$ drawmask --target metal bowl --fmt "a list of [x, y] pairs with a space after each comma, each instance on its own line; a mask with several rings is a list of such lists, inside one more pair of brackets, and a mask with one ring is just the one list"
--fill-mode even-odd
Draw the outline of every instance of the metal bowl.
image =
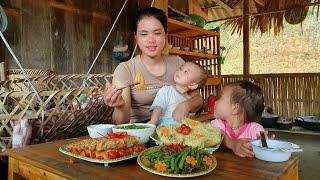
[[278, 119], [279, 121], [279, 116], [277, 115], [271, 114], [267, 116], [262, 116], [261, 121], [260, 119], [260, 124], [265, 128], [272, 128], [276, 127], [277, 123]]

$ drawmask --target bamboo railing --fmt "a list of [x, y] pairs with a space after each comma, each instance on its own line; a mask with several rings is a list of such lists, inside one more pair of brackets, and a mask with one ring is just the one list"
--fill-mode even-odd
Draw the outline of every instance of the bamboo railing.
[[[250, 75], [249, 79], [257, 83], [263, 90], [266, 105], [273, 108], [274, 113], [286, 118], [293, 118], [297, 116], [312, 115], [320, 115], [320, 73], [309, 73], [295, 74], [268, 74]], [[219, 88], [220, 88], [229, 83], [242, 79], [242, 75], [228, 75], [222, 77], [222, 82]]]

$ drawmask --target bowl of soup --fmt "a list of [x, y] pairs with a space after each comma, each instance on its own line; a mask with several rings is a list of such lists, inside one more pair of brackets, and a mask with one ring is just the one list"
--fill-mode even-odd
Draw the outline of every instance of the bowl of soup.
[[138, 139], [140, 143], [144, 144], [148, 142], [150, 138], [150, 137], [155, 131], [156, 126], [152, 124], [144, 123], [128, 123], [130, 124], [125, 124], [117, 125], [112, 128], [112, 130], [114, 133], [119, 132], [126, 132], [130, 135], [137, 138]]

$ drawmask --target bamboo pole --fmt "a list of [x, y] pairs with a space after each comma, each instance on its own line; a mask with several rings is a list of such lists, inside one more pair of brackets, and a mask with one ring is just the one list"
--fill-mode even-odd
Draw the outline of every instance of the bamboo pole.
[[243, 24], [243, 75], [245, 80], [248, 80], [250, 71], [250, 52], [249, 35], [250, 31], [249, 16], [249, 2], [248, 0], [244, 0], [243, 3]]
[[5, 81], [6, 79], [6, 69], [5, 62], [1, 62], [0, 65], [0, 81]]

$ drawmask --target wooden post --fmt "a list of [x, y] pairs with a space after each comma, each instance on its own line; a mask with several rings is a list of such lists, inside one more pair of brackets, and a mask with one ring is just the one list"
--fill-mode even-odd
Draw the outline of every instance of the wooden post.
[[0, 62], [0, 81], [5, 81], [6, 79], [6, 69], [5, 62]]
[[249, 17], [249, 2], [248, 0], [244, 0], [243, 3], [243, 75], [245, 80], [247, 80], [249, 79], [250, 67], [250, 45], [249, 36], [250, 32]]

